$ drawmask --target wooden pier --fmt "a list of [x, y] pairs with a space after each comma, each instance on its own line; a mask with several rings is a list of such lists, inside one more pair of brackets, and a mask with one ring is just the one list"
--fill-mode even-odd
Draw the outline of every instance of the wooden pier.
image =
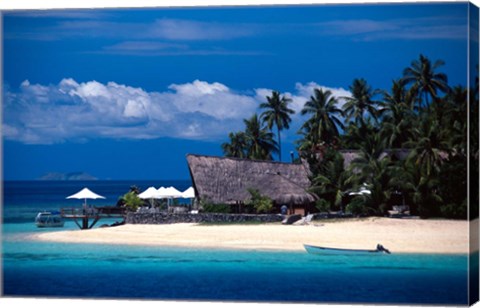
[[[125, 218], [126, 209], [121, 207], [106, 206], [104, 207], [76, 208], [61, 208], [61, 217], [65, 219], [69, 219], [73, 220], [80, 229], [90, 229], [102, 218]], [[91, 224], [88, 223], [92, 220]], [[81, 223], [80, 225], [79, 220]]]

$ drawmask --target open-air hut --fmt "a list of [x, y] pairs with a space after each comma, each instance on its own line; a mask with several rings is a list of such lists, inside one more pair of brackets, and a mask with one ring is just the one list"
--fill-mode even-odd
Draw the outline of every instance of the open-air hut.
[[198, 199], [213, 203], [231, 204], [238, 211], [242, 211], [242, 204], [251, 197], [247, 189], [256, 189], [262, 194], [273, 200], [278, 212], [282, 205], [287, 205], [292, 213], [304, 214], [314, 210], [315, 197], [306, 191], [310, 186], [310, 181], [307, 176], [307, 172], [302, 164], [296, 164], [233, 158], [195, 155], [187, 155], [187, 160], [192, 180]]

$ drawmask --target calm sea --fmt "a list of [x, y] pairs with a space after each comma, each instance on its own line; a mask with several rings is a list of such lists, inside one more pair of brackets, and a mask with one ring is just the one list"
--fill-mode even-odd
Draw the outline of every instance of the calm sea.
[[[74, 193], [86, 186], [108, 199], [92, 202], [96, 205], [114, 205], [120, 195], [128, 191], [131, 184], [143, 188], [175, 185], [181, 191], [191, 186], [188, 181], [171, 182], [100, 181], [96, 182], [4, 182], [4, 193], [2, 246], [3, 292], [4, 296], [74, 298], [89, 298], [187, 300], [206, 300], [272, 302], [357, 303], [463, 305], [467, 304], [467, 279], [468, 259], [466, 255], [428, 255], [398, 254], [374, 256], [315, 256], [302, 252], [279, 252], [216, 250], [158, 247], [51, 243], [31, 242], [24, 237], [32, 232], [52, 232], [52, 230], [36, 228], [33, 222], [36, 213], [41, 210], [57, 210], [61, 207], [81, 205], [80, 200], [65, 200], [66, 196]], [[62, 230], [78, 228], [73, 223], [68, 222]]]

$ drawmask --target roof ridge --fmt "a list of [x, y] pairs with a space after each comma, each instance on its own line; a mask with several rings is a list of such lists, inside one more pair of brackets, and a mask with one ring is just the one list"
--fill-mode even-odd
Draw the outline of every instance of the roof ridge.
[[234, 157], [218, 156], [212, 155], [196, 154], [192, 154], [188, 153], [187, 152], [186, 157], [190, 156], [199, 157], [213, 158], [222, 159], [227, 159], [239, 161], [253, 162], [268, 163], [274, 164], [289, 165], [299, 165], [301, 164], [297, 164], [288, 162], [282, 162], [270, 160], [262, 160], [256, 159], [242, 158]]

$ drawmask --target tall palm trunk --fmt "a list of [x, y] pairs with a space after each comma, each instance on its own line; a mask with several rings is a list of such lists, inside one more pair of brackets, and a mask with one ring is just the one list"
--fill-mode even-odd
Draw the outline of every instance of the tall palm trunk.
[[291, 101], [291, 99], [280, 95], [279, 91], [272, 91], [272, 96], [267, 96], [267, 102], [260, 105], [260, 108], [267, 109], [260, 115], [264, 123], [267, 123], [267, 127], [272, 131], [274, 124], [277, 128], [278, 148], [278, 153], [279, 161], [282, 161], [281, 150], [281, 138], [280, 131], [284, 129], [288, 129], [291, 121], [290, 114], [294, 114], [294, 110], [288, 108], [288, 105]]
[[278, 140], [279, 154], [279, 161], [282, 162], [282, 154], [281, 141], [280, 130], [278, 126], [277, 127]]

